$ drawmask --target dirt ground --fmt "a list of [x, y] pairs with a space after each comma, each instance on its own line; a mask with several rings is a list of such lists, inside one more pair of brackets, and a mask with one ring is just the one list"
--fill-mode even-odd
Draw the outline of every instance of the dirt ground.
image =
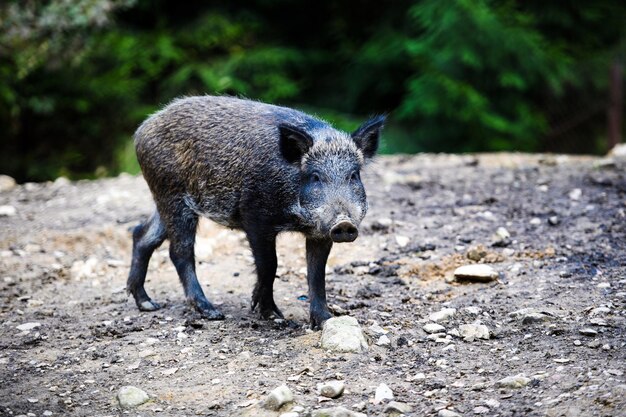
[[[341, 406], [373, 416], [384, 415], [385, 404], [372, 404], [376, 387], [385, 382], [392, 390], [396, 401], [410, 404], [414, 416], [435, 416], [444, 408], [465, 416], [626, 416], [626, 164], [598, 158], [511, 154], [471, 156], [433, 155], [382, 157], [363, 175], [371, 206], [356, 243], [335, 245], [327, 268], [328, 301], [335, 313], [357, 317], [371, 345], [365, 354], [338, 354], [320, 349], [320, 332], [309, 331], [303, 238], [287, 234], [279, 240], [279, 267], [275, 299], [290, 321], [261, 321], [249, 308], [254, 277], [251, 254], [242, 234], [202, 222], [197, 239], [198, 276], [208, 296], [228, 316], [224, 322], [206, 322], [188, 309], [165, 244], [152, 258], [146, 289], [165, 308], [153, 313], [140, 313], [124, 290], [131, 250], [130, 229], [150, 213], [154, 204], [142, 178], [125, 175], [103, 180], [22, 185], [0, 194], [0, 205], [14, 206], [17, 214], [0, 218], [0, 416], [93, 416], [140, 415], [279, 416], [258, 405], [274, 387], [287, 383], [303, 416], [317, 408]], [[501, 276], [490, 283], [457, 283], [450, 279], [455, 267], [477, 261], [489, 263]], [[115, 394], [128, 384], [148, 392], [149, 402], [129, 411], [120, 409]], [[444, 325], [448, 335], [429, 336], [423, 329], [431, 313], [450, 307], [457, 311]], [[346, 393], [332, 401], [318, 396], [316, 384], [333, 379], [345, 380]], [[481, 322], [490, 329], [490, 338], [467, 341], [458, 336], [459, 325]], [[523, 388], [502, 388], [497, 381], [520, 373], [529, 378]], [[511, 236], [504, 240], [493, 237], [502, 226]], [[384, 331], [391, 343], [379, 340]]]

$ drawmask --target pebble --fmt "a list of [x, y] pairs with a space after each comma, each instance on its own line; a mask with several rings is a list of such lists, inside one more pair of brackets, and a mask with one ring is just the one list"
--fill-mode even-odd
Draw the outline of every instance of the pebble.
[[17, 211], [15, 207], [10, 205], [0, 205], [0, 217], [11, 217], [16, 215]]
[[373, 230], [386, 231], [391, 227], [393, 223], [392, 219], [388, 218], [379, 218], [373, 222], [371, 226]]
[[534, 308], [525, 308], [511, 312], [508, 316], [514, 319], [521, 319], [523, 324], [528, 324], [550, 320], [552, 317], [551, 315], [545, 312], [540, 311]]
[[375, 395], [373, 402], [375, 404], [379, 404], [385, 400], [393, 400], [394, 396], [392, 390], [384, 383], [382, 383], [376, 388]]
[[317, 386], [317, 390], [319, 394], [325, 397], [332, 398], [337, 398], [343, 394], [345, 387], [345, 381], [326, 381], [328, 382], [318, 383]]
[[385, 335], [381, 335], [378, 340], [377, 339], [376, 345], [381, 346], [387, 346], [391, 344], [391, 342], [388, 336]]
[[423, 330], [427, 333], [432, 334], [445, 332], [445, 327], [436, 323], [428, 323], [423, 326]]
[[149, 400], [148, 394], [144, 391], [136, 387], [132, 386], [124, 386], [118, 391], [117, 398], [121, 407], [124, 408], [132, 408], [141, 405]]
[[460, 335], [464, 341], [472, 342], [476, 339], [490, 339], [490, 332], [489, 328], [485, 325], [481, 324], [466, 324], [459, 326]]
[[454, 271], [454, 275], [457, 280], [462, 280], [484, 282], [489, 282], [497, 279], [499, 275], [491, 266], [484, 264], [474, 264], [472, 265], [466, 265], [459, 267]]
[[485, 414], [489, 412], [491, 410], [487, 407], [483, 406], [476, 406], [478, 407], [474, 407], [473, 410], [474, 414]]
[[512, 376], [506, 377], [496, 382], [496, 387], [501, 388], [505, 388], [516, 389], [524, 387], [530, 383], [531, 379], [527, 377], [522, 373]]
[[582, 191], [580, 188], [576, 188], [572, 190], [571, 190], [568, 195], [571, 200], [576, 201], [580, 199], [582, 195]]
[[493, 242], [494, 246], [508, 246], [511, 242], [510, 238], [511, 238], [510, 234], [507, 229], [503, 227], [499, 227], [496, 231], [493, 237]]
[[536, 217], [534, 218], [532, 218], [529, 223], [532, 225], [537, 226], [541, 224], [541, 219]]
[[410, 242], [410, 238], [405, 236], [397, 235], [395, 237], [396, 243], [397, 243], [399, 247], [403, 248], [407, 246]]
[[324, 324], [321, 339], [321, 347], [327, 350], [341, 352], [358, 353], [367, 350], [367, 343], [360, 326], [358, 322], [354, 317], [346, 316], [329, 318]]
[[9, 191], [16, 187], [16, 181], [12, 177], [5, 175], [0, 175], [0, 192], [4, 192]]
[[455, 412], [451, 410], [446, 409], [442, 409], [438, 411], [438, 417], [462, 417], [460, 414]]
[[21, 331], [29, 331], [41, 326], [41, 323], [35, 322], [28, 322], [15, 327], [17, 328], [17, 329]]
[[98, 264], [98, 259], [94, 257], [90, 257], [87, 261], [75, 261], [72, 265], [71, 270], [71, 274], [74, 279], [77, 280], [92, 278], [96, 275], [96, 268]]
[[279, 417], [298, 417], [301, 415], [297, 412], [293, 412], [293, 411], [291, 412], [281, 413]]
[[456, 314], [456, 309], [454, 308], [445, 308], [437, 312], [431, 313], [428, 317], [429, 320], [435, 322], [440, 322], [448, 320]]
[[555, 226], [559, 224], [559, 218], [556, 216], [552, 216], [548, 218], [548, 222], [551, 226]]
[[287, 385], [281, 385], [270, 392], [263, 405], [267, 409], [277, 411], [284, 405], [293, 402], [293, 393]]
[[412, 412], [412, 407], [408, 404], [401, 402], [395, 401], [391, 401], [385, 406], [384, 411], [385, 413], [390, 414], [408, 414]]
[[579, 330], [579, 333], [583, 335], [593, 337], [597, 335], [598, 333], [597, 331], [591, 328], [583, 328]]
[[339, 407], [330, 408], [322, 409], [315, 410], [311, 412], [311, 417], [367, 417], [366, 414], [361, 413], [350, 410], [344, 407], [339, 406]]

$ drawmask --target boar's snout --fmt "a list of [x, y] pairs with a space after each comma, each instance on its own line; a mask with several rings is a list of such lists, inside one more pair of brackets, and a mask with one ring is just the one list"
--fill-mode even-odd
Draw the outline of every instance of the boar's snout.
[[358, 234], [358, 229], [354, 224], [349, 221], [341, 221], [332, 227], [330, 231], [330, 236], [333, 241], [338, 243], [341, 242], [352, 242], [357, 238]]

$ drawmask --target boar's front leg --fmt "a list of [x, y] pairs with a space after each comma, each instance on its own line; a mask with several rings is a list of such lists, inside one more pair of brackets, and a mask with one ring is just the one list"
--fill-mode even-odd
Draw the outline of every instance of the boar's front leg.
[[267, 232], [256, 230], [248, 230], [247, 235], [253, 254], [255, 262], [257, 274], [257, 282], [253, 292], [251, 308], [253, 312], [258, 305], [261, 317], [266, 319], [277, 318], [283, 318], [283, 314], [276, 305], [273, 296], [273, 285], [276, 274], [277, 266], [276, 243], [276, 236], [275, 232]]
[[326, 264], [333, 242], [329, 239], [318, 239], [306, 238], [306, 245], [307, 271], [307, 279], [309, 287], [310, 309], [310, 322], [311, 328], [316, 329], [321, 328], [324, 322], [332, 316], [327, 305], [325, 285], [325, 270]]
[[198, 222], [198, 217], [187, 208], [183, 202], [176, 202], [172, 215], [167, 218], [167, 231], [170, 242], [170, 257], [176, 269], [184, 289], [185, 295], [188, 302], [205, 318], [211, 320], [224, 320], [224, 315], [208, 301], [198, 281], [195, 268], [194, 248], [196, 231]]

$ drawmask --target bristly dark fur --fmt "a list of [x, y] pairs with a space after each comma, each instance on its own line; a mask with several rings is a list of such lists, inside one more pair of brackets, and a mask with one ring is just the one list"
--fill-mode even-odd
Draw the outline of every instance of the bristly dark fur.
[[365, 123], [351, 135], [334, 129], [327, 123], [295, 110], [237, 98], [203, 96], [178, 99], [146, 120], [135, 133], [137, 157], [156, 204], [156, 210], [149, 220], [136, 228], [133, 237], [133, 259], [127, 287], [141, 310], [154, 310], [160, 307], [145, 293], [144, 284], [148, 262], [152, 253], [166, 238], [170, 240], [170, 255], [179, 275], [189, 302], [208, 319], [222, 319], [223, 315], [206, 298], [197, 280], [193, 253], [198, 216], [203, 216], [227, 227], [244, 230], [251, 246], [257, 269], [258, 281], [253, 294], [253, 308], [258, 306], [263, 317], [282, 316], [273, 299], [273, 283], [277, 264], [275, 246], [276, 234], [282, 231], [301, 231], [307, 239], [308, 282], [311, 299], [311, 325], [318, 328], [330, 315], [326, 303], [324, 284], [324, 268], [333, 241], [350, 241], [356, 239], [357, 229], [368, 207], [359, 172], [365, 160], [373, 157], [378, 147], [379, 135], [385, 116], [378, 116]]

